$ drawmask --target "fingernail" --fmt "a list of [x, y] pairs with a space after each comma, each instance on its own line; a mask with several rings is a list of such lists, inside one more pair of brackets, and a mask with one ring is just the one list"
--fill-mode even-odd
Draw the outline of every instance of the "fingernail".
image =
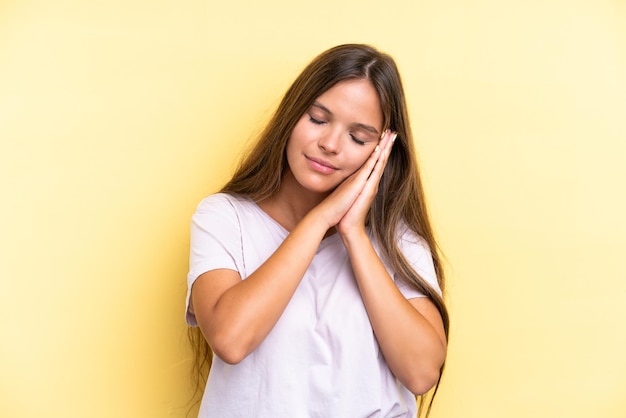
[[379, 145], [376, 145], [374, 152], [376, 152], [380, 149]]
[[392, 138], [391, 139], [392, 143], [394, 142], [397, 136], [397, 134], [393, 134]]

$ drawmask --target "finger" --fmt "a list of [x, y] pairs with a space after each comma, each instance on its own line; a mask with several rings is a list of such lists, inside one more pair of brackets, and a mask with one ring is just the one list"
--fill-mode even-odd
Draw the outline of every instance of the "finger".
[[382, 176], [383, 171], [386, 166], [393, 144], [397, 136], [397, 133], [388, 131], [381, 141], [380, 145], [379, 155], [375, 165], [372, 170], [369, 178], [378, 181]]
[[366, 161], [361, 167], [357, 173], [358, 177], [365, 181], [369, 178], [377, 163], [380, 158], [382, 151], [381, 143], [379, 143], [372, 152]]
[[349, 192], [351, 190], [355, 191], [356, 195], [355, 196], [362, 192], [362, 190], [366, 183], [379, 158], [381, 151], [381, 147], [377, 145], [363, 165], [355, 172], [353, 173], [337, 187], [335, 194]]
[[385, 130], [381, 139], [365, 162], [358, 171], [354, 173], [348, 178], [348, 182], [354, 185], [360, 188], [365, 187], [367, 183], [372, 176], [372, 174], [381, 160], [381, 156], [385, 153], [385, 150], [389, 143], [390, 139], [393, 135], [390, 135], [390, 130]]
[[385, 130], [372, 153], [368, 159], [361, 168], [361, 171], [367, 172], [367, 178], [369, 178], [377, 163], [384, 152], [386, 145], [389, 141], [390, 130]]

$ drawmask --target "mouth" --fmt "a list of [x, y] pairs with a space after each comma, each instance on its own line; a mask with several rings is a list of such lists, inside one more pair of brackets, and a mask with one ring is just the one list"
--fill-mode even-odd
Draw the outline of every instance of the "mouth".
[[319, 172], [326, 174], [330, 174], [335, 172], [340, 169], [329, 162], [322, 159], [312, 157], [305, 155], [305, 157], [310, 167]]

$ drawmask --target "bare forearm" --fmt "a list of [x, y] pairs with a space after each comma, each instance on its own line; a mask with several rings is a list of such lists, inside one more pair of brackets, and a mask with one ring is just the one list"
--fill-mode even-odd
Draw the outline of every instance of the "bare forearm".
[[445, 358], [446, 349], [445, 338], [427, 318], [419, 311], [402, 295], [384, 267], [364, 231], [349, 238], [344, 237], [344, 243], [349, 253], [356, 279], [375, 334], [387, 363], [394, 375], [413, 392], [418, 394], [426, 391], [436, 382], [440, 368]]
[[240, 361], [257, 347], [266, 337], [279, 319], [294, 293], [313, 258], [321, 240], [326, 232], [325, 226], [312, 214], [303, 219], [292, 231], [271, 257], [246, 279], [238, 282], [224, 291], [216, 301], [212, 309], [208, 309], [201, 325], [207, 339], [213, 348], [225, 361], [235, 363]]

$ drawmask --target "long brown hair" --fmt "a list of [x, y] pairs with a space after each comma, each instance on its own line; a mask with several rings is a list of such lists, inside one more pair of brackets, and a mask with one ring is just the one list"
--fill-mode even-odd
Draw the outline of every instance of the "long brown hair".
[[[398, 246], [398, 225], [403, 223], [426, 241], [430, 248], [439, 286], [443, 292], [445, 285], [444, 272], [440, 251], [435, 239], [429, 218], [416, 158], [402, 82], [394, 60], [389, 56], [368, 45], [346, 44], [329, 49], [315, 58], [302, 72], [287, 91], [273, 116], [261, 134], [257, 143], [244, 157], [233, 177], [220, 191], [225, 193], [246, 195], [257, 201], [270, 197], [279, 189], [283, 173], [287, 163], [285, 154], [286, 144], [296, 123], [320, 95], [340, 81], [355, 79], [365, 79], [370, 81], [378, 92], [383, 115], [383, 126], [396, 132], [398, 136], [393, 146], [375, 198], [368, 215], [367, 223], [379, 245], [384, 257], [398, 277], [425, 295], [435, 304], [441, 315], [447, 338], [449, 326], [449, 316], [442, 297], [414, 270], [403, 256]], [[210, 363], [210, 352], [205, 341], [196, 329], [190, 333], [197, 361], [195, 372]], [[420, 416], [428, 416], [434, 395], [439, 385], [439, 380], [429, 395], [420, 397]]]

